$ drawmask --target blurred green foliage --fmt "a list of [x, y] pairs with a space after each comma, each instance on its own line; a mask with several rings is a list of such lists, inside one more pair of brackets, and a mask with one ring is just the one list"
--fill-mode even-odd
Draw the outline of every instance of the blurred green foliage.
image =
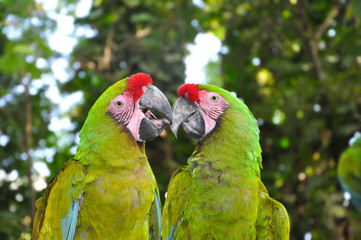
[[[312, 239], [356, 239], [360, 234], [361, 217], [352, 205], [347, 208], [343, 206], [343, 193], [337, 181], [336, 167], [339, 156], [347, 146], [348, 140], [361, 126], [361, 2], [356, 0], [309, 1], [303, 0], [266, 0], [246, 1], [214, 0], [194, 1], [198, 6], [189, 1], [180, 0], [172, 1], [140, 0], [122, 1], [94, 0], [89, 16], [75, 20], [77, 25], [89, 25], [98, 32], [93, 38], [80, 38], [72, 54], [68, 70], [73, 73], [69, 82], [55, 81], [63, 95], [83, 91], [83, 103], [72, 108], [60, 116], [70, 118], [75, 125], [69, 131], [53, 132], [48, 126], [54, 110], [61, 108], [61, 103], [56, 105], [46, 93], [51, 86], [44, 83], [34, 90], [30, 88], [50, 72], [51, 61], [60, 55], [49, 48], [45, 33], [54, 29], [56, 24], [44, 11], [41, 5], [33, 1], [7, 1], [0, 2], [0, 136], [9, 136], [9, 141], [0, 146], [0, 239], [30, 239], [31, 194], [27, 169], [29, 158], [36, 162], [44, 162], [50, 170], [50, 177], [58, 171], [64, 162], [72, 156], [71, 150], [76, 144], [76, 137], [93, 103], [106, 88], [116, 81], [137, 72], [147, 72], [152, 76], [155, 85], [162, 89], [172, 103], [176, 98], [176, 90], [184, 82], [186, 43], [192, 43], [197, 33], [211, 32], [220, 39], [223, 47], [217, 61], [209, 63], [206, 69], [208, 81], [234, 92], [245, 101], [259, 122], [263, 155], [262, 179], [269, 191], [271, 196], [285, 205], [291, 218], [291, 239], [303, 239], [306, 233], [312, 233]], [[167, 128], [166, 134], [152, 142], [146, 144], [149, 160], [157, 179], [163, 200], [170, 176], [177, 167], [186, 163], [187, 157], [191, 154], [196, 142], [181, 131], [177, 141]], [[74, 14], [74, 0], [59, 3], [59, 11], [67, 6], [69, 14]], [[33, 152], [52, 148], [56, 153], [49, 158]], [[47, 64], [40, 68], [36, 64], [38, 59], [44, 59]], [[18, 36], [9, 37], [8, 31], [18, 32]], [[31, 124], [30, 133], [26, 134], [26, 122]], [[5, 179], [12, 171], [15, 178]], [[31, 116], [26, 109], [30, 104]], [[35, 180], [39, 173], [33, 172]], [[43, 193], [37, 191], [37, 198]], [[35, 17], [38, 24], [33, 23]]]

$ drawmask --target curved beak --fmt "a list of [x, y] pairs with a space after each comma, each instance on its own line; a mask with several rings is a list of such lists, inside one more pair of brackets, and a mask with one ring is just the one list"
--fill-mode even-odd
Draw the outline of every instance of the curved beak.
[[158, 111], [163, 113], [170, 122], [172, 122], [172, 110], [171, 106], [163, 92], [153, 85], [148, 85], [142, 96], [139, 101], [139, 107], [143, 110], [153, 110]]
[[188, 99], [183, 96], [178, 98], [173, 105], [173, 113], [172, 120], [171, 129], [175, 137], [177, 138], [177, 134], [180, 124], [186, 132], [193, 137], [198, 139], [202, 138], [205, 133], [205, 125], [204, 120], [197, 104], [188, 100]]
[[[145, 117], [141, 120], [139, 128], [139, 138], [143, 141], [152, 140], [160, 134], [164, 129], [168, 125], [169, 125], [172, 120], [172, 110], [171, 106], [166, 97], [158, 88], [152, 85], [148, 85], [145, 90], [142, 96], [139, 100], [139, 107], [144, 113]], [[167, 119], [163, 118], [164, 119], [157, 119], [150, 110], [158, 111], [164, 114]]]

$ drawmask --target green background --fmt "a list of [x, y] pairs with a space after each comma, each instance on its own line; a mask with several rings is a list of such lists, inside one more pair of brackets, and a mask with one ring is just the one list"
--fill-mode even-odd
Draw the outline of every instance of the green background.
[[[64, 55], [52, 50], [47, 43], [48, 33], [56, 30], [56, 21], [47, 14], [40, 3], [28, 0], [17, 1], [1, 0], [0, 8], [0, 136], [8, 136], [6, 143], [0, 146], [0, 239], [30, 239], [32, 202], [43, 194], [29, 187], [29, 174], [34, 179], [40, 174], [29, 168], [29, 162], [44, 162], [50, 170], [49, 180], [72, 155], [71, 151], [76, 145], [76, 137], [92, 105], [104, 90], [117, 80], [138, 72], [145, 72], [151, 75], [155, 85], [165, 93], [172, 104], [176, 100], [176, 89], [185, 81], [184, 57], [188, 55], [187, 44], [192, 43], [197, 33], [212, 33], [220, 39], [224, 50], [215, 61], [209, 63], [206, 68], [207, 81], [232, 91], [242, 98], [259, 122], [263, 161], [262, 179], [273, 198], [284, 204], [290, 216], [291, 224], [291, 239], [301, 239], [312, 234], [312, 239], [361, 239], [361, 217], [353, 205], [344, 206], [343, 193], [337, 179], [336, 169], [339, 156], [348, 145], [348, 141], [361, 126], [361, 1], [353, 0], [308, 1], [304, 0], [255, 0], [251, 1], [215, 0], [194, 1], [198, 6], [189, 1], [181, 0], [168, 1], [150, 0], [94, 0], [89, 16], [75, 19], [76, 26], [87, 25], [98, 32], [91, 38], [79, 37], [77, 45], [69, 56], [65, 56], [69, 64], [68, 71], [71, 78], [67, 81], [56, 80], [56, 88], [64, 95], [82, 91], [84, 101], [57, 115], [70, 118], [73, 124], [71, 129], [58, 132], [52, 131], [48, 126], [53, 115], [64, 103], [54, 103], [46, 92], [51, 86], [44, 83], [35, 91], [31, 88], [47, 75], [51, 77], [51, 61]], [[146, 145], [149, 160], [158, 182], [163, 202], [167, 185], [172, 172], [179, 166], [185, 164], [197, 142], [180, 131], [178, 141], [173, 137], [168, 127], [165, 134]], [[56, 10], [75, 17], [74, 7], [77, 0], [60, 1]], [[47, 157], [35, 152], [51, 148], [56, 154]], [[18, 177], [9, 180], [3, 177], [16, 169]], [[7, 31], [20, 32], [20, 37], [10, 38]], [[39, 58], [44, 59], [46, 64], [40, 68], [36, 63]], [[256, 58], [260, 59], [260, 64], [251, 63]], [[34, 17], [38, 19], [37, 25], [32, 22]]]

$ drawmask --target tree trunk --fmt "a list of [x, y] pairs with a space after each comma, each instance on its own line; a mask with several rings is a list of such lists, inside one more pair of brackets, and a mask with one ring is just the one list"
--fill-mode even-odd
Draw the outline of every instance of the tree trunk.
[[35, 215], [35, 192], [33, 187], [32, 170], [33, 166], [33, 162], [32, 157], [30, 153], [32, 142], [32, 105], [31, 98], [29, 92], [29, 82], [27, 82], [23, 83], [23, 84], [25, 88], [25, 149], [27, 157], [27, 172], [29, 183], [29, 193], [30, 205], [31, 223], [31, 227], [33, 223], [33, 219]]

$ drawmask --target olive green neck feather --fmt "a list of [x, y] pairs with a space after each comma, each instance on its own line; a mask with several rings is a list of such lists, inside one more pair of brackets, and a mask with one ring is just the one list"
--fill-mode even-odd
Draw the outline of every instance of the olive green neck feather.
[[124, 126], [116, 122], [110, 115], [106, 113], [110, 102], [113, 98], [123, 93], [127, 88], [125, 79], [119, 81], [110, 87], [100, 96], [91, 109], [85, 122], [80, 132], [80, 140], [75, 157], [73, 157], [86, 165], [95, 164], [103, 164], [117, 167], [132, 168], [138, 163], [134, 159], [142, 160], [146, 158], [145, 151], [143, 143], [137, 143], [131, 135], [132, 134], [127, 133]]
[[[207, 90], [218, 93], [227, 101], [230, 106], [228, 107], [217, 124], [215, 129], [199, 143], [193, 155], [189, 160], [190, 167], [201, 159], [212, 162], [215, 168], [226, 168], [232, 171], [241, 170], [238, 168], [244, 168], [244, 170], [253, 169], [256, 175], [260, 176], [261, 158], [261, 149], [259, 143], [259, 130], [257, 122], [248, 108], [243, 102], [226, 91], [217, 87], [211, 86], [207, 86]], [[203, 157], [196, 157], [197, 153], [201, 153]], [[202, 85], [199, 85], [199, 89], [206, 88]]]

